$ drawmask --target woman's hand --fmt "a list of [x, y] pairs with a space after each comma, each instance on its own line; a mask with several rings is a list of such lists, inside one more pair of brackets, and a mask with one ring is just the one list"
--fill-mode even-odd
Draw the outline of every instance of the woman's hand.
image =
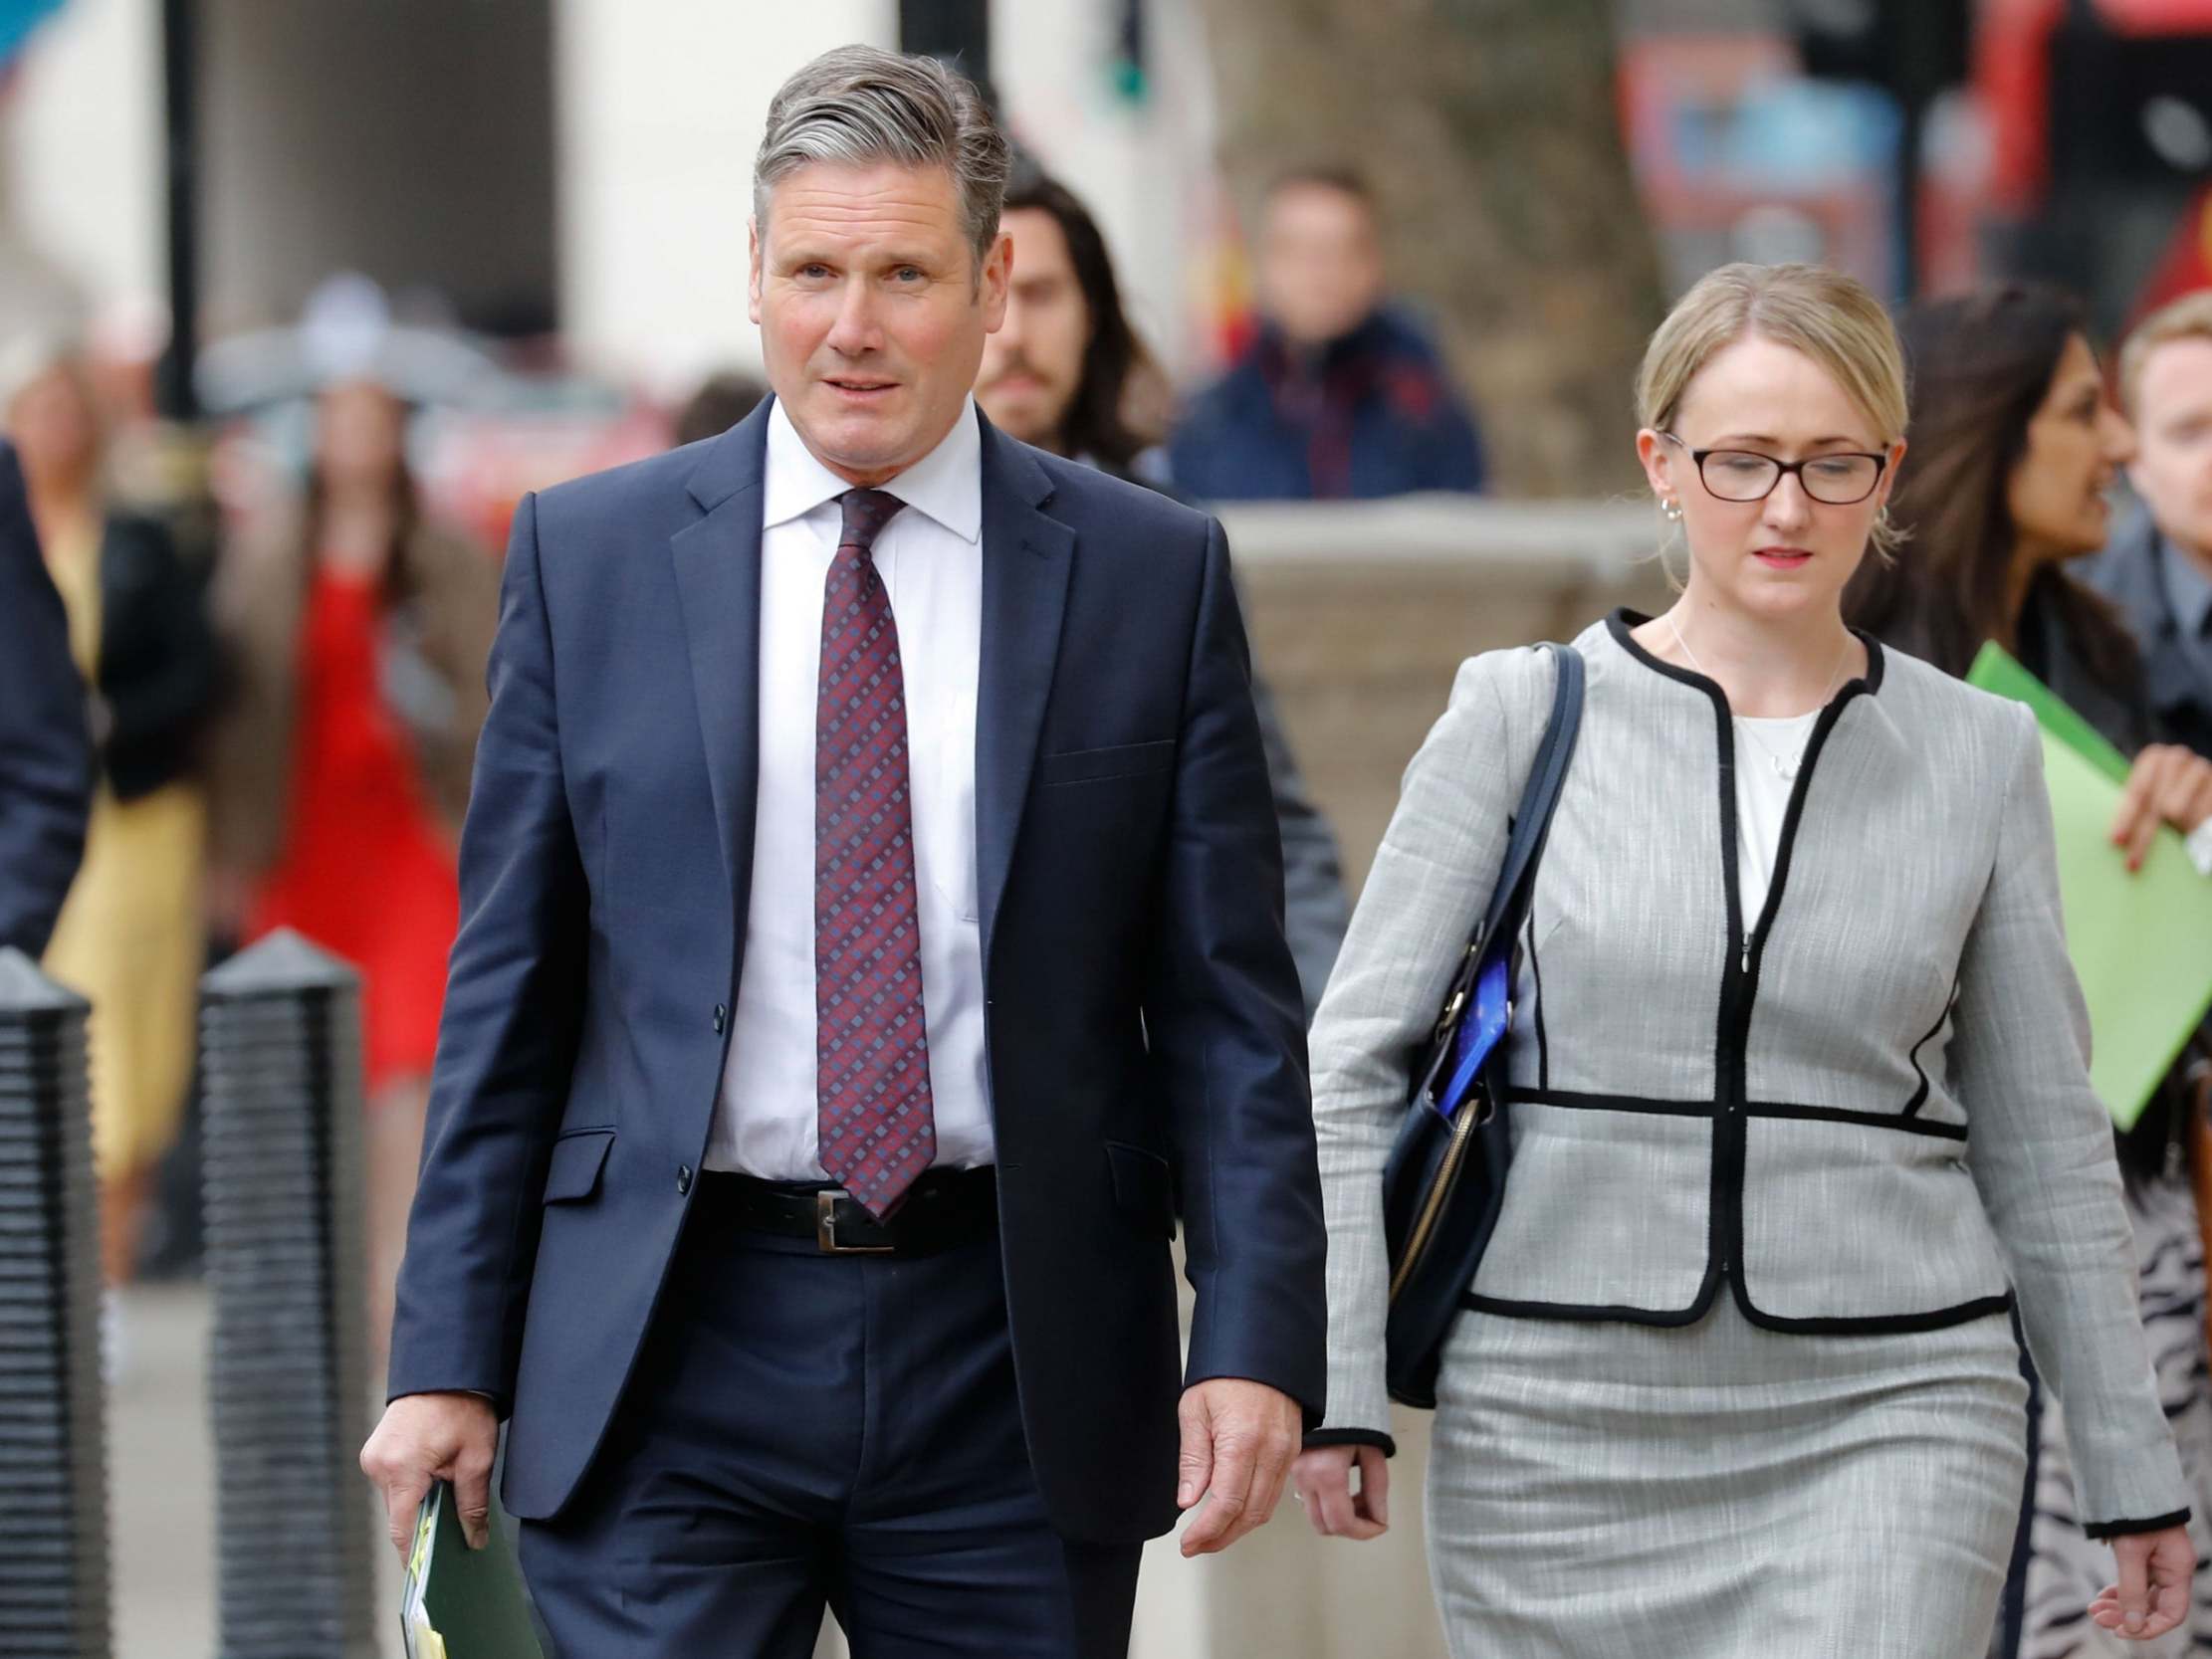
[[2189, 1611], [2196, 1553], [2185, 1528], [2178, 1526], [2152, 1533], [2123, 1535], [2111, 1540], [2118, 1572], [2117, 1584], [2106, 1587], [2091, 1604], [2089, 1612], [2098, 1625], [2126, 1640], [2150, 1640], [2177, 1628]]
[[2186, 836], [2212, 817], [2212, 763], [2183, 745], [2157, 744], [2142, 749], [2134, 762], [2112, 826], [2112, 842], [2125, 848], [2129, 871], [2138, 870], [2150, 850], [2160, 824], [2170, 824]]
[[[1364, 1541], [1379, 1537], [1388, 1530], [1389, 1464], [1381, 1447], [1347, 1445], [1315, 1448], [1304, 1452], [1292, 1464], [1292, 1492], [1318, 1535]], [[1352, 1490], [1350, 1475], [1356, 1465], [1360, 1476], [1358, 1492]]]

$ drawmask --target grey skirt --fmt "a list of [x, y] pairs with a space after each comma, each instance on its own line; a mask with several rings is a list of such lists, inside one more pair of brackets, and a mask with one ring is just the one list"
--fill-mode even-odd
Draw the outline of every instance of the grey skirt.
[[2013, 1542], [2025, 1475], [2025, 1385], [2009, 1321], [1999, 1315], [1928, 1333], [1842, 1337], [1777, 1334], [1754, 1328], [1725, 1296], [1700, 1324], [1680, 1330], [1464, 1313], [1455, 1325], [1442, 1369], [1427, 1499], [1432, 1573], [1454, 1659], [1952, 1659], [1986, 1652]]

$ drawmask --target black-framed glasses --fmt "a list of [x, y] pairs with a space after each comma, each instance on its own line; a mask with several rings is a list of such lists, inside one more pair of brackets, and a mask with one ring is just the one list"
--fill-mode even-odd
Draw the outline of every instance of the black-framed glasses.
[[1760, 502], [1770, 495], [1784, 475], [1795, 474], [1808, 497], [1826, 505], [1854, 505], [1868, 499], [1880, 485], [1888, 460], [1886, 453], [1833, 452], [1788, 463], [1758, 452], [1728, 449], [1692, 450], [1674, 434], [1662, 432], [1659, 435], [1684, 449], [1694, 462], [1706, 492], [1718, 500], [1739, 504]]

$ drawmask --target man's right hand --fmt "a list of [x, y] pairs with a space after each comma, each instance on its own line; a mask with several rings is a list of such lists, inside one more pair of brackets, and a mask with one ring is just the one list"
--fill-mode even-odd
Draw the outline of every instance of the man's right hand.
[[474, 1393], [436, 1392], [401, 1396], [391, 1401], [360, 1454], [359, 1464], [384, 1499], [391, 1542], [404, 1560], [411, 1544], [421, 1502], [437, 1480], [451, 1481], [468, 1546], [480, 1549], [486, 1541], [490, 1500], [490, 1478], [497, 1448], [498, 1422], [491, 1401]]

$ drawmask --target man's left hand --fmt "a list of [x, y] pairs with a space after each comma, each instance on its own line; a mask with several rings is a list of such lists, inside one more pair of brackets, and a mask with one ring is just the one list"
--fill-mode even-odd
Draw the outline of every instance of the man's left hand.
[[1187, 1512], [1205, 1500], [1205, 1509], [1182, 1535], [1181, 1552], [1186, 1558], [1221, 1551], [1269, 1520], [1282, 1492], [1287, 1472], [1302, 1443], [1302, 1410], [1296, 1401], [1273, 1387], [1247, 1379], [1216, 1378], [1195, 1384], [1184, 1392], [1178, 1412], [1181, 1428], [1178, 1503]]

